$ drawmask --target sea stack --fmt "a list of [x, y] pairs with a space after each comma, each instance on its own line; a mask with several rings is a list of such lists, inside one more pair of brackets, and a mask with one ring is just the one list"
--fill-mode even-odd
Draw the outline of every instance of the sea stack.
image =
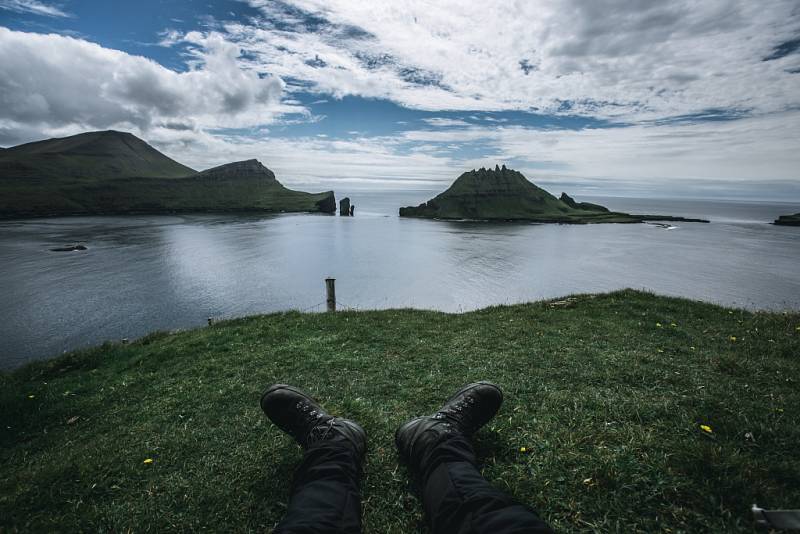
[[340, 207], [339, 212], [340, 216], [351, 216], [350, 204], [350, 200], [348, 196], [340, 200]]

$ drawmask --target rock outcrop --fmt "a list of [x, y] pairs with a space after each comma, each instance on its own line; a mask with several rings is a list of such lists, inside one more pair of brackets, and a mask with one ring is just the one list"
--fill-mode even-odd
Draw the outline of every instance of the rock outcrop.
[[249, 160], [224, 164], [201, 172], [196, 175], [197, 178], [201, 178], [221, 180], [261, 179], [268, 183], [279, 184], [273, 172], [255, 159]]
[[339, 216], [350, 216], [350, 201], [349, 197], [344, 197], [346, 198], [341, 199], [339, 203]]
[[772, 223], [776, 225], [789, 226], [800, 226], [800, 212], [792, 215], [782, 215]]
[[592, 211], [600, 211], [609, 212], [608, 208], [600, 205], [587, 202], [582, 202], [578, 203], [572, 198], [563, 191], [559, 199], [571, 208]]

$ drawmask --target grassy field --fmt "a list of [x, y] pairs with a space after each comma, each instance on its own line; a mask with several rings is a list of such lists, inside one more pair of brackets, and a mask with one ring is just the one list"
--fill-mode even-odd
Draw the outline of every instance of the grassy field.
[[477, 435], [477, 448], [486, 479], [532, 506], [560, 532], [751, 532], [750, 504], [771, 508], [800, 506], [800, 387], [800, 314], [753, 313], [631, 291], [610, 294], [487, 309], [459, 315], [410, 310], [318, 314], [282, 313], [234, 320], [191, 331], [155, 334], [130, 344], [109, 344], [0, 375], [2, 470], [0, 474], [0, 531], [265, 531], [273, 527], [285, 511], [292, 473], [302, 452], [264, 418], [257, 403], [262, 389], [274, 382], [287, 382], [310, 390], [330, 411], [359, 420], [370, 434], [363, 486], [363, 514], [365, 533], [425, 531], [420, 505], [397, 459], [392, 437], [396, 426], [414, 415], [432, 412], [457, 386], [487, 378], [503, 386], [506, 401], [496, 419]]

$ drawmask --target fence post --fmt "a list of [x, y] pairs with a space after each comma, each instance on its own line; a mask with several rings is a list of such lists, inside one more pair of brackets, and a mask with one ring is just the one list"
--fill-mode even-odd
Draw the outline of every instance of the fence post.
[[327, 312], [336, 312], [335, 278], [325, 278], [326, 288], [326, 292]]

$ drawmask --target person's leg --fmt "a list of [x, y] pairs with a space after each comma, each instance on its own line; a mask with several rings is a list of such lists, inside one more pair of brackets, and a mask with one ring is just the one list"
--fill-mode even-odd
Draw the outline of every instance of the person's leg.
[[469, 439], [472, 434], [494, 417], [502, 402], [502, 393], [498, 387], [487, 382], [480, 382], [463, 388], [450, 398], [434, 416], [415, 418], [401, 426], [396, 433], [396, 441], [401, 457], [407, 462], [412, 473], [419, 482], [426, 515], [434, 533], [482, 534], [551, 533], [551, 528], [528, 507], [518, 503], [506, 494], [492, 487], [483, 477], [477, 468], [474, 451]]
[[326, 413], [311, 397], [299, 390], [285, 385], [275, 385], [266, 390], [261, 400], [262, 409], [277, 426], [291, 435], [305, 450], [303, 459], [295, 474], [289, 506], [285, 516], [276, 529], [275, 533], [315, 533], [360, 533], [360, 499], [359, 484], [361, 465], [366, 447], [366, 436], [363, 429], [353, 421], [333, 417]]

